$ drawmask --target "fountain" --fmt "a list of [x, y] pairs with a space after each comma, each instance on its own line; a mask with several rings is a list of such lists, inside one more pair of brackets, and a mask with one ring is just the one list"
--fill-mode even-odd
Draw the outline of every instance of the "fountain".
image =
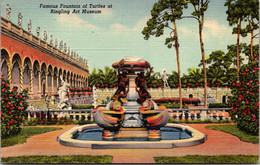
[[[127, 57], [111, 65], [118, 73], [118, 88], [111, 100], [105, 107], [99, 106], [93, 110], [93, 113], [96, 124], [80, 126], [75, 127], [68, 131], [58, 137], [58, 141], [62, 144], [67, 146], [99, 148], [170, 148], [180, 146], [188, 146], [203, 143], [206, 138], [206, 136], [200, 132], [188, 126], [184, 126], [179, 124], [167, 124], [169, 119], [169, 114], [167, 109], [159, 109], [156, 103], [152, 101], [151, 96], [145, 87], [145, 78], [149, 76], [153, 69], [147, 61], [139, 57]], [[145, 71], [147, 72], [145, 76]]]

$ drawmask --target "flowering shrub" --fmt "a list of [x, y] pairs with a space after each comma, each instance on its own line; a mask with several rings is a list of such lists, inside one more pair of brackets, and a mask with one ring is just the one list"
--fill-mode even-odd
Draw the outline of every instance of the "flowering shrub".
[[240, 77], [240, 82], [238, 83], [233, 83], [231, 86], [233, 96], [229, 97], [229, 107], [233, 107], [232, 112], [231, 110], [230, 115], [232, 119], [237, 125], [240, 129], [249, 133], [255, 134], [259, 134], [259, 66], [258, 62], [259, 56], [255, 57], [253, 57], [248, 64], [242, 66], [239, 73]]
[[28, 103], [26, 102], [27, 96], [27, 92], [28, 91], [24, 90], [20, 93], [18, 93], [17, 88], [18, 87], [14, 87], [12, 91], [10, 88], [9, 83], [3, 79], [1, 75], [1, 81], [2, 79], [1, 86], [1, 137], [3, 138], [12, 136], [17, 134], [21, 131], [20, 125], [25, 117], [27, 117], [26, 108], [28, 107]]
[[[159, 103], [179, 103], [180, 101], [180, 99], [178, 98], [162, 98], [158, 99], [153, 99], [154, 102]], [[196, 98], [182, 98], [183, 104], [191, 104], [198, 105], [200, 104], [200, 100]]]

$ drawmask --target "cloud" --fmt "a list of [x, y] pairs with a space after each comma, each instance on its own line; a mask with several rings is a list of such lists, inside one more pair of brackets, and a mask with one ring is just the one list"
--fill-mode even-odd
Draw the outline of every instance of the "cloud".
[[112, 24], [110, 27], [110, 29], [112, 29], [116, 32], [129, 32], [130, 30], [128, 27], [121, 24]]
[[204, 31], [205, 38], [208, 39], [212, 37], [217, 38], [226, 38], [226, 37], [231, 35], [232, 33], [232, 29], [227, 27], [227, 26], [219, 24], [217, 21], [213, 20], [207, 20], [206, 22], [205, 20], [204, 26], [205, 30]]
[[96, 14], [95, 13], [94, 18], [99, 19], [109, 19], [113, 18], [114, 14], [114, 10], [111, 8], [100, 8], [102, 9], [97, 9], [101, 11], [101, 14]]
[[135, 32], [140, 31], [140, 33], [143, 29], [143, 28], [146, 24], [146, 23], [150, 17], [145, 17], [141, 19], [131, 28], [128, 27], [118, 23], [116, 24], [112, 24], [110, 27], [110, 29], [117, 33], [122, 33], [120, 32], [129, 33], [133, 33], [131, 32], [137, 33]]
[[74, 14], [62, 14], [57, 17], [57, 21], [60, 25], [64, 25], [73, 26], [73, 28], [77, 28], [92, 29], [98, 29], [98, 27], [80, 18], [79, 17], [78, 15]]

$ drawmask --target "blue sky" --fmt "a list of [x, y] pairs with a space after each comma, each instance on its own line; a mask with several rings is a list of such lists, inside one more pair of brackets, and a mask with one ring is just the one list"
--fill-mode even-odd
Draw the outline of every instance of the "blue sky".
[[[21, 12], [23, 16], [23, 20], [22, 24], [23, 28], [27, 30], [27, 23], [30, 18], [32, 22], [32, 33], [36, 35], [36, 29], [38, 25], [41, 29], [40, 38], [43, 38], [43, 31], [47, 30], [48, 38], [52, 34], [54, 39], [63, 40], [71, 50], [75, 50], [83, 57], [87, 59], [91, 71], [95, 68], [103, 68], [107, 66], [111, 67], [111, 64], [127, 56], [136, 57], [142, 57], [149, 61], [154, 70], [160, 72], [165, 68], [169, 74], [173, 69], [177, 71], [175, 49], [168, 49], [164, 44], [165, 38], [170, 34], [166, 32], [164, 36], [158, 38], [152, 37], [148, 40], [143, 39], [142, 30], [150, 16], [150, 12], [153, 5], [158, 0], [83, 0], [13, 0], [2, 0], [1, 5], [1, 16], [6, 17], [5, 8], [8, 3], [12, 9], [10, 20], [17, 25], [18, 19], [18, 13]], [[207, 57], [212, 51], [219, 50], [226, 51], [227, 45], [236, 43], [236, 35], [232, 35], [232, 29], [226, 20], [226, 12], [227, 8], [224, 6], [225, 0], [211, 0], [209, 7], [205, 14], [204, 39], [205, 51]], [[195, 19], [184, 19], [177, 22], [180, 44], [180, 61], [182, 73], [187, 73], [188, 68], [197, 67], [201, 59], [200, 46], [198, 32], [198, 24]], [[112, 8], [101, 9], [101, 14], [51, 14], [50, 9], [40, 8], [40, 4], [48, 5], [73, 4], [78, 4], [82, 6], [86, 4], [93, 4], [112, 5]], [[190, 5], [186, 11], [185, 9], [184, 15], [190, 15], [192, 8]], [[249, 42], [249, 37], [242, 39], [242, 42]], [[91, 10], [89, 7], [87, 10]]]

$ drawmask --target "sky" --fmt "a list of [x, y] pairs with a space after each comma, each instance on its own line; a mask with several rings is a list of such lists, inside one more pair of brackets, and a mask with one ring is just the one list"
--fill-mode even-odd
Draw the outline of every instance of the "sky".
[[[151, 8], [157, 0], [83, 0], [11, 0], [1, 0], [1, 16], [6, 17], [6, 4], [9, 4], [11, 11], [10, 21], [16, 24], [18, 23], [18, 12], [22, 13], [22, 26], [26, 31], [29, 19], [31, 19], [32, 25], [32, 33], [36, 36], [36, 28], [40, 26], [40, 38], [43, 38], [43, 33], [46, 29], [48, 37], [53, 34], [53, 39], [57, 38], [59, 43], [62, 39], [70, 49], [79, 53], [79, 55], [88, 60], [90, 72], [95, 68], [103, 69], [106, 66], [111, 67], [112, 63], [120, 61], [123, 58], [128, 56], [133, 57], [141, 57], [149, 62], [156, 72], [162, 72], [163, 68], [169, 73], [174, 70], [177, 71], [176, 56], [174, 48], [169, 49], [165, 44], [165, 38], [170, 35], [167, 31], [162, 37], [155, 37], [151, 36], [149, 40], [145, 40], [142, 31], [150, 17]], [[208, 9], [205, 14], [205, 22], [203, 35], [206, 57], [213, 51], [220, 50], [227, 51], [227, 45], [236, 44], [236, 35], [232, 35], [232, 27], [229, 26], [226, 13], [227, 7], [224, 6], [225, 0], [211, 0]], [[201, 58], [198, 23], [195, 19], [183, 19], [177, 21], [177, 29], [179, 37], [180, 49], [180, 59], [181, 73], [188, 74], [188, 68], [197, 67], [200, 62]], [[67, 5], [80, 5], [81, 8], [75, 8], [76, 10], [80, 10], [80, 13], [72, 13], [74, 8], [60, 8], [60, 4]], [[81, 13], [82, 9], [91, 10], [100, 10], [101, 14], [87, 14]], [[59, 14], [51, 13], [51, 9], [60, 10], [70, 10], [69, 14], [65, 13]], [[184, 12], [184, 16], [190, 15], [193, 7], [189, 6]], [[57, 5], [59, 8], [43, 8], [44, 5]], [[93, 8], [94, 5], [105, 5], [105, 8]], [[245, 37], [241, 41], [249, 43], [249, 37]], [[89, 7], [92, 3], [92, 8]], [[82, 8], [86, 6], [87, 4], [87, 8]]]

